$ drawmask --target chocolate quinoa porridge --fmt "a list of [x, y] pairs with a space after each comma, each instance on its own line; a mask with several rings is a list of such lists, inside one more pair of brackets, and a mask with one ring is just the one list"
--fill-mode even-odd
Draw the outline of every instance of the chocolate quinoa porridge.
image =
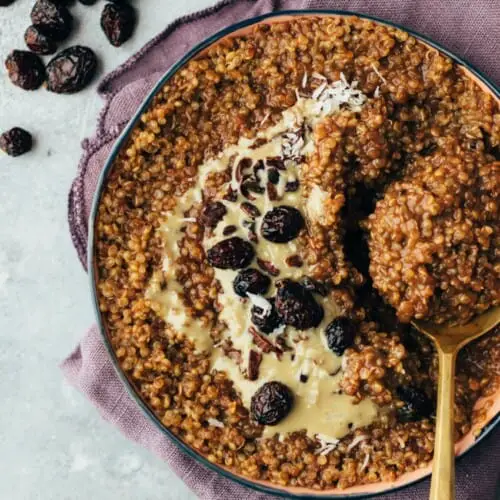
[[[101, 198], [96, 227], [96, 259], [100, 310], [121, 368], [162, 423], [207, 459], [252, 479], [268, 480], [276, 484], [322, 489], [391, 480], [427, 464], [433, 453], [437, 360], [432, 344], [407, 324], [412, 317], [464, 321], [498, 302], [499, 266], [498, 187], [500, 143], [500, 114], [497, 102], [470, 79], [451, 60], [399, 30], [355, 18], [304, 18], [255, 28], [250, 34], [221, 42], [177, 72], [152, 101], [114, 163]], [[456, 396], [456, 439], [484, 423], [487, 408], [473, 409], [478, 399], [494, 392], [500, 379], [500, 350], [497, 331], [463, 349], [458, 358]]]

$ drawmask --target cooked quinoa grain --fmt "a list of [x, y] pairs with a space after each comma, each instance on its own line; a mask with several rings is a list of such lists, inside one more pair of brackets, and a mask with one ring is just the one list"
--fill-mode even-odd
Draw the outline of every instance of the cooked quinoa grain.
[[[95, 256], [99, 304], [106, 330], [123, 372], [163, 425], [210, 461], [252, 479], [267, 480], [275, 484], [320, 489], [394, 480], [402, 474], [423, 467], [433, 456], [437, 358], [432, 344], [403, 322], [415, 316], [464, 320], [498, 302], [498, 185], [500, 118], [497, 102], [474, 83], [451, 60], [398, 30], [356, 18], [307, 18], [255, 28], [251, 34], [216, 44], [203, 56], [186, 64], [158, 93], [121, 150], [106, 181], [97, 216]], [[331, 379], [339, 398], [347, 398], [352, 408], [379, 409], [367, 425], [348, 425], [335, 441], [309, 435], [306, 428], [276, 435], [254, 420], [235, 376], [213, 361], [212, 351], [250, 383], [264, 381], [266, 363], [290, 363], [302, 342], [315, 342], [332, 319], [332, 310], [350, 328], [348, 339], [335, 339], [337, 354], [329, 352]], [[256, 249], [257, 257], [247, 264], [267, 277], [264, 295], [237, 296], [233, 289], [235, 309], [250, 304], [261, 325], [274, 313], [271, 334], [252, 326], [249, 358], [228, 336], [228, 320], [224, 313], [224, 271], [210, 266], [206, 252], [220, 240], [238, 237]], [[458, 358], [456, 394], [456, 439], [485, 423], [485, 410], [474, 408], [478, 398], [493, 394], [500, 379], [500, 344], [497, 331], [463, 349]], [[281, 156], [254, 161], [229, 155], [222, 167], [207, 174], [198, 198], [193, 196], [184, 213], [177, 213], [179, 202], [194, 193], [202, 166], [214, 161], [246, 137], [255, 156], [267, 145], [260, 132], [283, 122], [284, 111], [336, 90], [336, 84], [354, 97], [345, 105], [283, 135]], [[272, 261], [260, 230], [260, 218], [282, 199], [295, 200], [306, 222], [280, 250], [284, 258]], [[298, 325], [294, 307], [305, 297], [318, 313], [311, 328], [291, 334], [273, 300], [277, 282], [291, 279], [296, 293], [284, 309], [289, 323]], [[176, 309], [165, 310], [156, 296], [177, 297]], [[296, 383], [308, 387], [314, 380], [314, 372], [303, 373]], [[286, 401], [292, 416], [301, 396]], [[168, 223], [179, 222], [175, 241]], [[378, 292], [395, 308], [384, 305]]]

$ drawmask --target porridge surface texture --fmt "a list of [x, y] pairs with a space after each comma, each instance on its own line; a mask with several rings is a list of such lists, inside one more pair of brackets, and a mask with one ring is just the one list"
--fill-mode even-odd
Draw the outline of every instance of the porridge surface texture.
[[[451, 60], [403, 32], [354, 18], [300, 20], [259, 27], [244, 37], [222, 41], [197, 60], [190, 61], [160, 91], [131, 134], [111, 169], [101, 200], [96, 228], [99, 305], [114, 349], [124, 372], [164, 425], [209, 460], [252, 478], [318, 489], [392, 480], [429, 462], [433, 453], [437, 360], [432, 344], [406, 324], [413, 316], [462, 321], [498, 302], [498, 195], [500, 115], [496, 101], [470, 80]], [[481, 427], [488, 407], [474, 408], [478, 398], [494, 393], [500, 376], [500, 347], [495, 332], [460, 352], [457, 370], [456, 405], [456, 438]]]

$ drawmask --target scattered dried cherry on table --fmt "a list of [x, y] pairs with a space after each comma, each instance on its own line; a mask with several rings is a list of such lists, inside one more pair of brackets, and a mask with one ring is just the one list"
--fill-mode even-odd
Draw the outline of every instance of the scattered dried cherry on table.
[[10, 156], [17, 157], [31, 150], [33, 142], [31, 134], [25, 130], [19, 127], [15, 127], [0, 135], [0, 149]]
[[90, 83], [96, 73], [97, 65], [97, 59], [95, 54], [90, 48], [82, 46], [72, 46], [58, 53], [47, 65], [47, 88], [50, 92], [71, 94], [80, 91]]
[[101, 28], [111, 44], [116, 47], [120, 46], [128, 40], [132, 36], [136, 23], [136, 11], [132, 6], [124, 2], [118, 3], [109, 3], [105, 5], [101, 15]]
[[251, 415], [260, 425], [276, 425], [288, 415], [293, 407], [294, 397], [293, 392], [285, 384], [275, 381], [265, 383], [261, 388], [259, 388], [251, 399]]
[[261, 228], [261, 235], [267, 240], [276, 243], [286, 243], [296, 238], [305, 225], [305, 221], [300, 211], [293, 207], [284, 205], [274, 208], [266, 213], [263, 218]]
[[97, 0], [79, 0], [79, 2], [83, 4], [89, 6], [87, 5], [92, 5], [96, 3]]
[[270, 286], [271, 282], [270, 278], [256, 269], [250, 268], [238, 272], [236, 277], [233, 282], [233, 288], [236, 294], [243, 298], [247, 297], [247, 293], [262, 295], [266, 293]]
[[16, 1], [14, 0], [0, 0], [0, 7], [6, 7], [10, 5]]
[[432, 401], [422, 389], [412, 386], [399, 386], [396, 391], [399, 398], [403, 403], [403, 406], [397, 410], [398, 421], [407, 422], [417, 421], [431, 416], [434, 411], [434, 405]]
[[343, 354], [345, 350], [353, 345], [356, 331], [350, 319], [345, 317], [338, 317], [329, 323], [325, 330], [325, 335], [329, 349], [339, 356]]
[[317, 303], [312, 293], [300, 284], [289, 279], [285, 279], [277, 283], [276, 308], [278, 312], [282, 317], [285, 324], [292, 326], [299, 330], [304, 330], [310, 328], [317, 327], [322, 321], [324, 314], [322, 306]]
[[39, 56], [28, 51], [14, 50], [7, 57], [5, 63], [9, 78], [13, 84], [25, 90], [34, 90], [40, 87], [44, 81], [46, 74], [44, 65]]
[[50, 37], [56, 41], [62, 41], [66, 39], [71, 32], [73, 25], [73, 18], [66, 6], [62, 3], [49, 0], [37, 0], [31, 12], [31, 18], [32, 24], [38, 27], [45, 35]]
[[55, 42], [52, 38], [47, 36], [41, 31], [39, 27], [32, 25], [27, 28], [24, 35], [24, 39], [26, 44], [31, 51], [37, 54], [43, 55], [47, 55], [55, 53], [57, 49], [57, 46]]
[[239, 237], [235, 236], [221, 241], [208, 250], [207, 255], [207, 259], [210, 265], [217, 268], [224, 269], [233, 269], [233, 270], [245, 268], [249, 265], [255, 256], [255, 252], [253, 246], [248, 242]]

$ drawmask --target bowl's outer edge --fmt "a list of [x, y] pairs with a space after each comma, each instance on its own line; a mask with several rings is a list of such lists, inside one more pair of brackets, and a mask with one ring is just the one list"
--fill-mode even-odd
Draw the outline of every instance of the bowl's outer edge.
[[[117, 139], [107, 160], [100, 174], [93, 200], [89, 223], [89, 235], [87, 255], [92, 302], [99, 330], [118, 376], [124, 384], [127, 391], [146, 415], [166, 436], [191, 457], [208, 468], [240, 484], [261, 492], [284, 497], [295, 498], [348, 500], [366, 498], [397, 491], [420, 481], [429, 475], [430, 468], [418, 471], [415, 478], [393, 483], [378, 483], [340, 490], [328, 490], [324, 492], [302, 489], [281, 488], [268, 482], [256, 482], [236, 474], [228, 469], [211, 463], [204, 456], [200, 455], [162, 424], [158, 418], [144, 402], [132, 383], [121, 369], [108, 336], [99, 308], [96, 284], [96, 264], [94, 259], [95, 241], [95, 224], [102, 192], [108, 175], [116, 157], [131, 131], [154, 97], [170, 78], [190, 60], [200, 55], [213, 44], [219, 42], [222, 38], [236, 36], [238, 32], [246, 30], [259, 23], [266, 22], [280, 22], [290, 18], [309, 16], [339, 16], [346, 17], [353, 16], [369, 20], [403, 30], [435, 49], [447, 55], [463, 68], [481, 87], [500, 99], [500, 89], [476, 68], [440, 45], [419, 33], [392, 22], [373, 16], [349, 11], [322, 9], [312, 10], [292, 10], [269, 13], [236, 23], [207, 38], [189, 51], [177, 62], [169, 68], [145, 99]], [[486, 430], [474, 441], [472, 437], [466, 449], [456, 448], [461, 453], [457, 458], [462, 457], [489, 434], [500, 422], [500, 412], [485, 425]], [[380, 490], [381, 485], [388, 485], [386, 489]], [[379, 490], [371, 491], [374, 487]]]

